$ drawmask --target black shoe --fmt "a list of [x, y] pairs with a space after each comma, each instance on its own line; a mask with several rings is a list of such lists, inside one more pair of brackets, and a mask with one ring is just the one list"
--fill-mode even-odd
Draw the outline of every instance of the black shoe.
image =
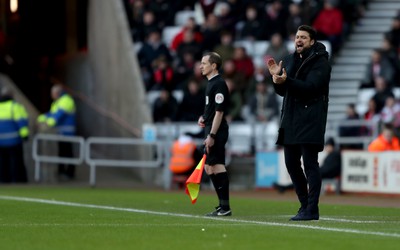
[[218, 211], [217, 216], [231, 216], [232, 214], [231, 210], [224, 210], [222, 209]]
[[319, 220], [319, 214], [318, 212], [314, 213], [312, 213], [308, 211], [303, 211], [301, 212], [300, 212], [295, 216], [290, 219], [292, 221], [306, 221], [315, 220]]
[[299, 216], [300, 217], [306, 212], [306, 208], [302, 207], [300, 207], [296, 215], [289, 220], [292, 221], [298, 220]]
[[223, 210], [219, 205], [214, 211], [207, 214], [205, 215], [208, 216], [212, 217], [225, 216], [231, 216], [232, 214], [231, 210]]
[[215, 207], [215, 210], [211, 212], [206, 214], [206, 216], [217, 216], [218, 212], [222, 209], [220, 206], [216, 206], [218, 207]]

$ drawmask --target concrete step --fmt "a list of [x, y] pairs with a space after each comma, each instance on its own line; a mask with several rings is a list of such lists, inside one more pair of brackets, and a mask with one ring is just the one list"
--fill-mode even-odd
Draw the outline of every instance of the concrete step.
[[372, 34], [366, 33], [354, 33], [350, 35], [349, 38], [350, 41], [356, 41], [360, 40], [362, 41], [369, 40], [367, 41], [379, 40], [379, 41], [383, 40], [383, 35], [379, 33], [370, 33]]
[[381, 47], [381, 41], [373, 40], [375, 41], [349, 41], [345, 43], [343, 48], [346, 49], [373, 49]]
[[390, 26], [392, 23], [392, 18], [361, 18], [358, 23], [361, 25], [380, 25]]
[[364, 18], [392, 18], [396, 16], [397, 14], [398, 8], [392, 9], [384, 9], [376, 10], [369, 8], [368, 8], [364, 15]]
[[348, 97], [340, 97], [342, 96], [338, 97], [337, 96], [335, 97], [329, 97], [329, 105], [344, 104], [354, 103], [355, 101], [355, 97], [352, 96]]
[[336, 112], [345, 112], [347, 108], [348, 104], [349, 103], [338, 103], [334, 104], [330, 103], [328, 110], [333, 113]]
[[367, 65], [369, 62], [370, 61], [370, 57], [368, 56], [350, 57], [346, 56], [347, 57], [343, 56], [342, 57], [338, 57], [335, 59], [335, 63], [338, 64], [349, 65]]
[[334, 64], [332, 67], [332, 73], [335, 72], [365, 72], [367, 69], [368, 68], [364, 65], [354, 65], [350, 66], [346, 65]]
[[330, 96], [357, 96], [358, 92], [358, 89], [338, 89], [334, 88], [336, 89], [331, 89], [329, 90]]
[[338, 80], [360, 80], [364, 79], [365, 75], [363, 72], [339, 72], [337, 73], [335, 72], [331, 74], [331, 79]]
[[330, 82], [330, 88], [339, 88], [343, 86], [344, 85], [355, 87], [357, 86], [358, 87], [360, 82], [359, 81], [351, 80], [347, 81], [341, 80], [332, 79]]
[[372, 53], [373, 49], [371, 48], [362, 49], [350, 48], [345, 48], [347, 49], [343, 49], [339, 52], [339, 56], [356, 56], [354, 57], [363, 56], [370, 56]]
[[386, 32], [390, 30], [390, 26], [372, 25], [365, 25], [361, 26], [357, 26], [354, 28], [354, 32], [359, 33], [370, 33], [375, 32], [382, 33]]
[[368, 9], [373, 10], [387, 10], [400, 9], [400, 2], [397, 0], [393, 0], [395, 1], [380, 1], [372, 2], [368, 4]]
[[344, 112], [329, 112], [329, 107], [328, 109], [328, 113], [327, 120], [330, 121], [334, 121], [343, 120], [345, 117], [346, 116]]

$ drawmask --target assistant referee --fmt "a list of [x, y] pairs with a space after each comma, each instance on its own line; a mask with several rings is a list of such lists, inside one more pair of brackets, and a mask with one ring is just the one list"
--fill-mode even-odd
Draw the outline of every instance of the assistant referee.
[[202, 58], [200, 68], [202, 75], [206, 76], [208, 80], [206, 91], [205, 110], [204, 115], [200, 116], [198, 123], [200, 127], [205, 128], [205, 134], [206, 138], [204, 142], [207, 154], [205, 165], [205, 171], [209, 176], [213, 184], [219, 200], [219, 204], [215, 210], [205, 215], [210, 216], [232, 216], [229, 201], [229, 181], [227, 171], [225, 167], [225, 145], [228, 139], [229, 133], [229, 128], [225, 116], [226, 115], [229, 101], [229, 91], [225, 81], [219, 74], [219, 70], [222, 64], [222, 59], [216, 52], [207, 52]]

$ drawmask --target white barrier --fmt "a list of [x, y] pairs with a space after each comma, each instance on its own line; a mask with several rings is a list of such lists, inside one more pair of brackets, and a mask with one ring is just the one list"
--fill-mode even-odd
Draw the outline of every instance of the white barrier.
[[[40, 181], [41, 175], [41, 163], [60, 163], [78, 165], [83, 163], [84, 159], [84, 144], [85, 142], [83, 138], [78, 136], [67, 136], [48, 134], [36, 134], [33, 140], [32, 152], [32, 156], [35, 162], [35, 169], [34, 178], [36, 182]], [[63, 157], [47, 155], [42, 154], [45, 152], [40, 152], [39, 145], [40, 142], [47, 142], [51, 141], [56, 143], [61, 142], [68, 142], [77, 145], [79, 148], [77, 157]]]
[[400, 194], [400, 161], [399, 152], [390, 151], [386, 152], [374, 153], [362, 151], [342, 151], [342, 177], [341, 179], [342, 191], [355, 192], [379, 193]]

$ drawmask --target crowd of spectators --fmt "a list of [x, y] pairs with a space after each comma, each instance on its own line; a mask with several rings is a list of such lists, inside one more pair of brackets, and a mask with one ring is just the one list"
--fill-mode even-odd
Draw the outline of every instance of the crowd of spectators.
[[[269, 41], [270, 45], [265, 51], [256, 52], [265, 57], [284, 58], [289, 52], [285, 43], [292, 41], [298, 26], [302, 24], [313, 25], [321, 36], [317, 38], [331, 42], [335, 54], [347, 33], [362, 14], [367, 0], [350, 1], [330, 0], [263, 0], [198, 0], [178, 1], [156, 0], [125, 0], [133, 41], [137, 44], [141, 44], [138, 56], [146, 91], [161, 90], [173, 91], [180, 90], [188, 95], [188, 82], [194, 82], [199, 85], [200, 93], [204, 93], [205, 82], [196, 70], [199, 61], [203, 52], [208, 51], [215, 51], [221, 54], [224, 61], [222, 73], [227, 82], [232, 85], [231, 90], [235, 103], [228, 116], [232, 121], [248, 119], [263, 121], [269, 120], [278, 115], [278, 104], [276, 95], [270, 93], [271, 85], [268, 75], [264, 66], [255, 63], [246, 47], [237, 45], [234, 41]], [[184, 10], [194, 11], [195, 15], [186, 19], [179, 33], [172, 38], [170, 45], [165, 43], [163, 37], [163, 30], [167, 27], [176, 26], [175, 19], [177, 13]], [[184, 115], [187, 104], [174, 99], [178, 106], [174, 116], [167, 119], [173, 121], [180, 121], [190, 119]], [[243, 115], [241, 111], [243, 106], [249, 106], [248, 113]], [[194, 121], [198, 118], [190, 117]], [[168, 97], [173, 99], [174, 95]]]
[[[368, 65], [365, 77], [360, 87], [362, 91], [368, 89], [374, 90], [371, 97], [366, 104], [367, 107], [364, 113], [357, 114], [356, 108], [352, 110], [351, 114], [347, 114], [346, 120], [355, 120], [368, 121], [372, 122], [372, 127], [377, 128], [379, 133], [383, 127], [388, 125], [392, 126], [396, 136], [400, 138], [400, 91], [395, 95], [395, 89], [400, 90], [400, 10], [398, 15], [393, 18], [391, 29], [384, 34], [382, 45], [378, 48], [373, 49], [371, 53], [371, 59]], [[356, 126], [354, 127], [340, 129], [340, 136], [353, 136], [372, 135], [373, 128], [362, 126]], [[349, 104], [349, 106], [354, 108], [354, 104]]]

